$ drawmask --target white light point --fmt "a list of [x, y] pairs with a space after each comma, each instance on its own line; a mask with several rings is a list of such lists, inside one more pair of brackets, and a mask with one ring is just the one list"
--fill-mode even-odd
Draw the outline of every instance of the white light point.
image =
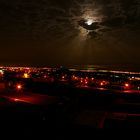
[[85, 23], [89, 26], [93, 24], [94, 21], [92, 19], [88, 19]]

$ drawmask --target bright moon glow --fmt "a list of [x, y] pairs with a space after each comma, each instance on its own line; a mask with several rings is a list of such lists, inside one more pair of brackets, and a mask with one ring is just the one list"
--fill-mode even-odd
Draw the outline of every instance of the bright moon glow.
[[90, 26], [91, 25], [93, 24], [93, 20], [92, 19], [88, 19], [85, 23]]

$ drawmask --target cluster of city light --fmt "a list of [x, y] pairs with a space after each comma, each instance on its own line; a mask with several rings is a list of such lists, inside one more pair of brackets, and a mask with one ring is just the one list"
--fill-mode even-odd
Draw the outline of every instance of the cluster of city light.
[[[72, 76], [70, 73], [70, 75], [64, 72], [58, 75], [58, 77], [55, 77], [55, 74], [51, 74], [51, 72], [54, 73], [54, 70], [57, 71], [57, 68], [36, 68], [25, 68], [19, 69], [18, 67], [10, 68], [8, 66], [7, 70], [17, 72], [18, 78], [23, 78], [28, 79], [26, 78], [31, 78], [35, 80], [42, 80], [46, 82], [52, 82], [57, 78], [58, 82], [59, 81], [65, 82], [74, 81], [75, 85], [86, 86], [91, 87], [89, 86], [104, 87], [108, 87], [113, 85], [111, 82], [111, 78], [120, 78], [122, 83], [123, 81], [123, 77], [124, 77], [129, 80], [125, 83], [123, 83], [117, 84], [123, 87], [125, 89], [129, 89], [133, 86], [131, 86], [131, 82], [140, 80], [140, 75], [136, 75], [139, 74], [140, 74], [140, 73], [130, 72], [122, 71], [96, 70], [83, 70], [69, 69], [73, 74]], [[23, 89], [23, 85], [17, 83], [16, 88], [19, 90]], [[35, 73], [35, 74], [37, 78], [35, 78], [32, 76], [32, 72]], [[3, 68], [1, 71], [0, 69], [0, 74], [3, 74], [4, 72]], [[110, 76], [106, 75], [106, 72], [110, 72]], [[107, 77], [101, 78], [101, 76], [103, 76], [103, 75]], [[140, 85], [138, 85], [137, 88], [140, 89]], [[95, 78], [99, 76], [100, 78]]]
[[23, 78], [30, 78], [30, 77], [28, 73], [24, 73]]

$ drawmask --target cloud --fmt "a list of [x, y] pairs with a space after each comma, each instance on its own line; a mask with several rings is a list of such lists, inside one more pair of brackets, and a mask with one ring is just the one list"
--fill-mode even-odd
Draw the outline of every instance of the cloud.
[[[125, 28], [132, 30], [139, 28], [140, 18], [140, 1], [138, 0], [80, 0], [43, 0], [37, 1], [33, 0], [27, 1], [29, 0], [15, 0], [14, 2], [9, 0], [5, 1], [6, 0], [0, 0], [0, 7], [1, 19], [0, 28], [3, 32], [7, 32], [12, 34], [16, 34], [20, 33], [20, 34], [32, 36], [32, 38], [40, 38], [49, 39], [51, 34], [51, 36], [63, 38], [63, 36], [67, 37], [78, 34], [78, 25], [89, 31], [89, 35], [95, 37], [94, 33], [96, 32], [97, 36], [112, 31]], [[96, 21], [90, 26], [86, 26], [85, 21], [88, 18], [92, 18]]]

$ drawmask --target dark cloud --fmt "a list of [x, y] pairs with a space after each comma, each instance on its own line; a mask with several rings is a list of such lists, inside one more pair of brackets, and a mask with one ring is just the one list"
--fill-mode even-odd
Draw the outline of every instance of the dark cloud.
[[90, 31], [88, 35], [92, 38], [95, 39], [100, 39], [99, 34], [97, 32], [93, 31], [91, 33]]
[[103, 26], [104, 26], [112, 28], [116, 28], [117, 26], [117, 28], [121, 27], [125, 25], [125, 19], [122, 17], [116, 17], [112, 18], [105, 20], [100, 24]]

